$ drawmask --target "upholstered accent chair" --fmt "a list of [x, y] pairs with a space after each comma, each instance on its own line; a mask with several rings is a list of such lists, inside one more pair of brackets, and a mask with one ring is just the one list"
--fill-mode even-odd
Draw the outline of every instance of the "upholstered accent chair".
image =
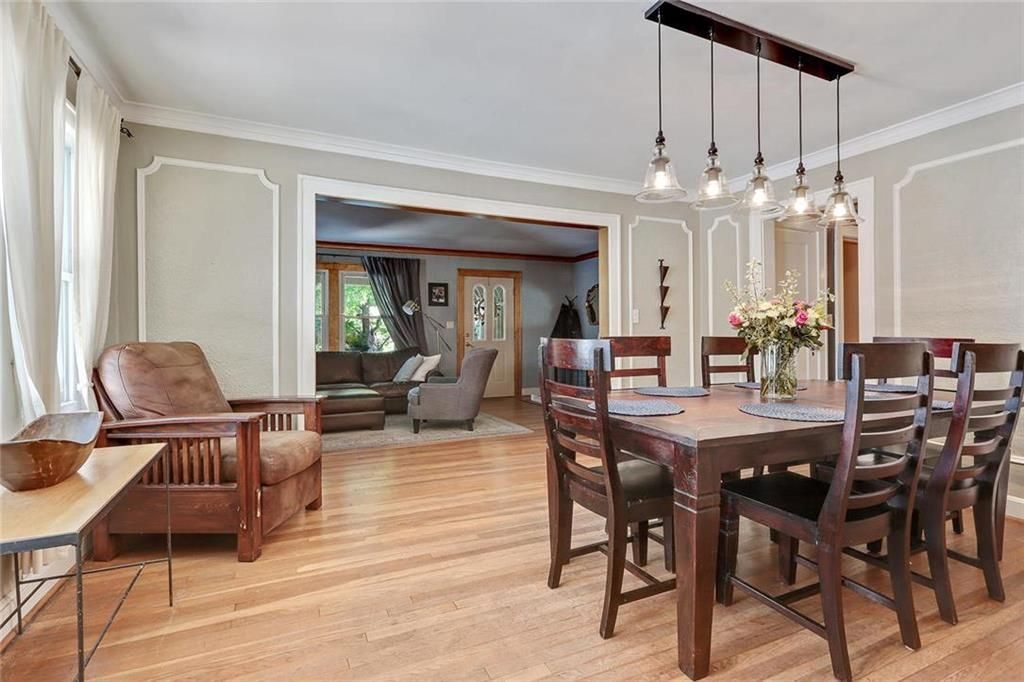
[[410, 391], [408, 397], [408, 413], [412, 417], [414, 433], [419, 433], [421, 421], [460, 421], [465, 423], [467, 429], [472, 431], [474, 420], [478, 416], [485, 389], [494, 363], [498, 353], [497, 349], [484, 349], [480, 348], [471, 350], [465, 355], [458, 379], [439, 377], [430, 378], [428, 382]]
[[301, 509], [318, 509], [321, 504], [321, 468], [320, 403], [318, 399], [282, 397], [227, 400], [200, 346], [190, 342], [118, 344], [103, 351], [93, 372], [94, 391], [105, 418], [98, 445], [107, 446], [148, 442], [166, 442], [166, 457], [159, 458], [93, 533], [95, 559], [108, 560], [116, 556], [115, 534], [164, 533], [168, 523], [166, 501], [170, 494], [172, 532], [181, 533], [237, 534], [238, 561], [253, 561], [260, 556], [263, 537]]

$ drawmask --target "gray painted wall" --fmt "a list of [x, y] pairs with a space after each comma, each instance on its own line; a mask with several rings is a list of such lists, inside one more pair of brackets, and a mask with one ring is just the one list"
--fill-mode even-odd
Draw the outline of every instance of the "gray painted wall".
[[[342, 262], [357, 262], [361, 255], [381, 255], [405, 258], [417, 258], [421, 260], [421, 295], [426, 298], [427, 282], [444, 282], [449, 284], [449, 305], [445, 307], [424, 305], [423, 310], [443, 324], [451, 322], [452, 328], [443, 330], [442, 335], [455, 350], [457, 341], [455, 325], [459, 303], [456, 299], [457, 272], [459, 268], [522, 271], [522, 299], [523, 337], [522, 384], [524, 388], [536, 387], [538, 378], [537, 349], [540, 337], [549, 335], [556, 320], [562, 297], [574, 295], [574, 264], [528, 260], [477, 258], [426, 255], [412, 256], [408, 254], [375, 252], [371, 253], [346, 250], [321, 252], [317, 258]], [[443, 351], [441, 369], [446, 376], [455, 376], [455, 353]], [[426, 323], [427, 338], [430, 354], [440, 353], [433, 325]]]
[[[490, 199], [621, 215], [623, 234], [638, 215], [693, 220], [693, 212], [685, 205], [643, 205], [626, 195], [567, 188], [442, 170], [286, 146], [132, 123], [133, 139], [122, 144], [119, 154], [114, 257], [109, 343], [137, 339], [138, 293], [137, 288], [136, 171], [149, 165], [155, 155], [261, 169], [280, 187], [280, 309], [281, 393], [293, 393], [297, 386], [297, 324], [299, 232], [298, 228], [297, 179], [300, 174]], [[178, 200], [185, 202], [219, 202], [229, 206], [240, 200], [225, 189], [230, 183], [215, 178], [201, 189]], [[205, 253], [215, 269], [219, 263], [235, 267], [236, 253]], [[206, 245], [182, 239], [178, 249], [201, 253]], [[270, 264], [252, 263], [246, 266], [269, 277]], [[627, 252], [623, 243], [621, 268], [623, 275], [628, 271]], [[628, 329], [627, 297], [623, 296], [624, 331]], [[212, 326], [220, 323], [219, 317], [204, 321]], [[234, 332], [243, 336], [248, 331], [240, 328]], [[266, 314], [270, 316], [270, 301], [266, 301]], [[573, 290], [570, 282], [565, 293]]]

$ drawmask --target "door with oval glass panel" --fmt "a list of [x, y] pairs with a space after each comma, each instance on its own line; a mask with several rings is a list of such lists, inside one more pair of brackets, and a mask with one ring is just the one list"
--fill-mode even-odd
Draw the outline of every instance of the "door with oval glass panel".
[[461, 301], [460, 330], [462, 334], [460, 360], [471, 348], [494, 348], [498, 353], [485, 392], [484, 397], [514, 396], [516, 392], [516, 375], [518, 371], [516, 341], [516, 295], [515, 278], [510, 276], [500, 276], [464, 275], [460, 274], [461, 284]]

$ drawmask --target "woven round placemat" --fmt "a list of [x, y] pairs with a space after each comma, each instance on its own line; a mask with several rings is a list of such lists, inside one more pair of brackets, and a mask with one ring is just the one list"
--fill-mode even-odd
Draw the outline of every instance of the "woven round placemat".
[[634, 389], [634, 392], [641, 395], [661, 397], [702, 397], [710, 395], [708, 390], [698, 386], [674, 387], [662, 387], [645, 387]]
[[742, 412], [756, 416], [783, 420], [813, 422], [841, 422], [845, 418], [842, 410], [795, 403], [748, 403], [740, 405], [738, 409]]
[[[734, 384], [737, 387], [747, 389], [756, 390], [760, 390], [761, 386], [760, 382], [741, 382]], [[800, 391], [807, 390], [807, 386], [798, 386], [796, 390]]]
[[[608, 409], [610, 414], [629, 416], [664, 416], [678, 414], [684, 412], [684, 408], [672, 402], [665, 400], [622, 400], [610, 399], [608, 403]], [[590, 402], [587, 407], [594, 409], [594, 403]]]
[[932, 410], [952, 410], [954, 405], [952, 401], [940, 400], [933, 400], [932, 405]]
[[917, 387], [912, 385], [890, 384], [865, 384], [865, 391], [880, 393], [917, 393]]

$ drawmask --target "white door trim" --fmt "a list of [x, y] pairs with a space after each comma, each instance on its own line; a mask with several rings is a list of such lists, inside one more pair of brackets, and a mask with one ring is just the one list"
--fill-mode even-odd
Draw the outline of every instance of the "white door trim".
[[138, 300], [138, 341], [145, 341], [147, 337], [146, 322], [146, 202], [145, 183], [147, 177], [154, 174], [164, 165], [253, 175], [272, 193], [272, 251], [271, 282], [272, 297], [271, 306], [272, 343], [272, 383], [274, 396], [280, 393], [280, 195], [280, 186], [268, 180], [265, 169], [221, 164], [203, 161], [159, 156], [154, 156], [153, 161], [146, 167], [137, 169], [137, 278]]
[[313, 335], [314, 327], [313, 313], [314, 287], [313, 278], [306, 276], [315, 269], [316, 239], [316, 195], [323, 195], [348, 199], [501, 217], [596, 226], [607, 229], [608, 253], [604, 255], [608, 265], [608, 308], [607, 313], [610, 335], [621, 334], [622, 291], [621, 215], [532, 204], [520, 203], [370, 184], [299, 174], [298, 179], [298, 222], [300, 237], [298, 252], [297, 284], [300, 294], [297, 309], [298, 394], [311, 394], [315, 389], [315, 356]]

